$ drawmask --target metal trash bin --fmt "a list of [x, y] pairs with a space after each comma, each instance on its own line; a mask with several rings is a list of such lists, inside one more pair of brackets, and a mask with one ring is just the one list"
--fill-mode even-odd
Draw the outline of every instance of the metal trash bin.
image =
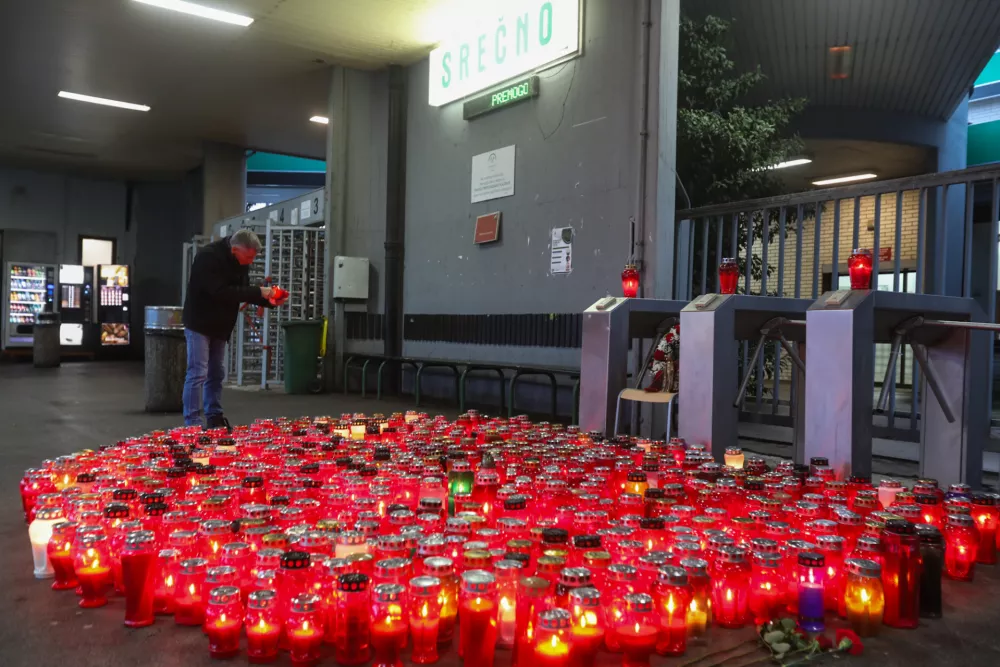
[[145, 411], [150, 412], [181, 412], [183, 408], [183, 390], [186, 372], [186, 344], [182, 319], [182, 308], [167, 306], [146, 306], [145, 311], [144, 327], [145, 339]]
[[60, 366], [60, 317], [58, 313], [44, 312], [36, 315], [33, 330], [33, 364], [35, 368], [53, 368]]

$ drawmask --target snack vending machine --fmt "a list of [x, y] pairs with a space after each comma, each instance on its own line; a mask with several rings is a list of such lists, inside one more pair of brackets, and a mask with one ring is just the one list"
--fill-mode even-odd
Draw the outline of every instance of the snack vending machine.
[[80, 265], [65, 265], [60, 265], [58, 276], [59, 280], [58, 297], [60, 317], [60, 345], [69, 348], [92, 349], [94, 341], [93, 312], [94, 267], [87, 267]]
[[129, 267], [125, 265], [100, 265], [96, 267], [97, 273], [97, 285], [95, 289], [97, 293], [96, 320], [100, 329], [100, 343], [102, 347], [124, 347], [130, 345], [130, 318]]
[[55, 265], [20, 262], [7, 262], [4, 282], [3, 317], [3, 337], [4, 347], [30, 347], [33, 342], [33, 332], [35, 315], [42, 312], [50, 312], [54, 311]]

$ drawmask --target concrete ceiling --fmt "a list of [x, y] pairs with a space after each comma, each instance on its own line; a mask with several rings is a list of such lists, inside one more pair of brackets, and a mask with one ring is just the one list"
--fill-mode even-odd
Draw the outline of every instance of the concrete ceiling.
[[[0, 88], [4, 102], [0, 107], [0, 160], [17, 164], [55, 164], [73, 169], [133, 177], [194, 168], [201, 160], [201, 141], [206, 140], [319, 158], [324, 156], [325, 127], [308, 121], [313, 114], [325, 115], [330, 65], [339, 64], [371, 70], [395, 63], [408, 64], [423, 58], [442, 37], [463, 0], [197, 0], [203, 4], [253, 17], [256, 21], [247, 28], [215, 22], [127, 0], [6, 0], [0, 3]], [[61, 90], [149, 105], [153, 110], [142, 113], [92, 105], [56, 98]]]
[[936, 162], [936, 150], [928, 147], [882, 142], [850, 140], [804, 139], [806, 156], [814, 160], [808, 164], [779, 170], [775, 172], [790, 193], [815, 189], [813, 181], [869, 172], [877, 174], [879, 180], [895, 179], [927, 173], [934, 170]]

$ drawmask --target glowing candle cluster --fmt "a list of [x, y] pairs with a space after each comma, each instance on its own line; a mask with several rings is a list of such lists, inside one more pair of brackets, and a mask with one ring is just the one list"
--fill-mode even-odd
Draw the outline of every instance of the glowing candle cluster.
[[931, 480], [919, 480], [911, 492], [892, 479], [874, 487], [866, 477], [838, 480], [824, 460], [770, 467], [759, 457], [731, 449], [719, 464], [703, 445], [584, 434], [575, 428], [516, 419], [489, 419], [471, 411], [454, 421], [417, 414], [261, 421], [226, 432], [183, 428], [151, 434], [49, 461], [25, 473], [20, 489], [36, 578], [53, 578], [52, 588], [85, 608], [122, 603], [124, 625], [135, 628], [169, 620], [204, 630], [210, 655], [223, 660], [245, 652], [251, 663], [270, 663], [286, 652], [292, 665], [308, 667], [331, 655], [342, 665], [431, 664], [452, 649], [469, 665], [491, 667], [497, 650], [511, 650], [512, 666], [592, 666], [599, 651], [618, 652], [624, 665], [647, 665], [651, 655], [677, 656], [708, 627], [737, 628], [795, 614], [806, 629], [820, 630], [827, 614], [839, 614], [861, 635], [875, 635], [882, 624], [914, 628], [921, 613], [940, 614], [940, 576], [969, 581], [976, 563], [996, 562], [997, 498], [956, 484], [945, 493]]

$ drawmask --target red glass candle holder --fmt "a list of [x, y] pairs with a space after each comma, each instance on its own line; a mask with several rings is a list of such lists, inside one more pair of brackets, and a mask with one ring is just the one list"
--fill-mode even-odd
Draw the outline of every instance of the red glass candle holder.
[[712, 573], [712, 604], [714, 621], [717, 625], [727, 628], [742, 628], [748, 620], [748, 602], [750, 582], [750, 567], [746, 560], [746, 551], [740, 547], [723, 546], [718, 549]]
[[626, 596], [638, 591], [638, 573], [636, 568], [630, 565], [617, 563], [608, 567], [608, 579], [609, 595], [607, 601], [607, 612], [608, 624], [613, 631], [607, 633], [605, 639], [607, 647], [610, 651], [616, 652], [621, 650], [618, 641], [616, 630], [620, 621], [624, 618], [626, 610]]
[[735, 294], [739, 277], [739, 268], [736, 258], [723, 258], [718, 267], [719, 290], [721, 294]]
[[75, 542], [73, 548], [75, 553], [73, 557], [75, 577], [79, 583], [82, 598], [78, 604], [83, 608], [93, 608], [107, 605], [107, 595], [112, 584], [109, 547], [108, 541], [104, 533], [91, 533], [78, 538]]
[[373, 667], [401, 667], [402, 663], [400, 653], [406, 643], [408, 634], [408, 619], [406, 615], [407, 602], [406, 589], [403, 585], [394, 583], [384, 583], [374, 586], [372, 593], [372, 611], [371, 642], [374, 652]]
[[491, 573], [481, 570], [469, 570], [462, 575], [462, 595], [460, 605], [461, 622], [459, 626], [460, 638], [460, 654], [466, 664], [487, 667], [493, 666], [497, 637], [497, 610], [495, 577]]
[[786, 598], [787, 585], [781, 570], [782, 559], [779, 553], [770, 553], [754, 552], [748, 605], [753, 617], [755, 624], [759, 625], [777, 618], [787, 605]]
[[278, 603], [277, 592], [271, 588], [252, 591], [248, 597], [245, 620], [247, 643], [247, 654], [249, 662], [253, 664], [263, 664], [275, 661], [278, 656], [280, 635], [283, 625]]
[[154, 577], [154, 614], [174, 614], [174, 601], [176, 594], [176, 586], [180, 563], [182, 559], [181, 553], [176, 549], [162, 549], [158, 552], [155, 566], [156, 570]]
[[998, 515], [997, 500], [995, 494], [979, 492], [973, 495], [972, 500], [971, 514], [979, 534], [979, 545], [977, 551], [976, 563], [984, 564], [995, 564], [997, 560], [997, 539]]
[[548, 599], [549, 583], [546, 579], [535, 576], [521, 578], [518, 582], [516, 608], [516, 619], [515, 642], [513, 649], [512, 662], [513, 667], [530, 667], [533, 655], [533, 648], [532, 639], [535, 635], [538, 614], [546, 608]]
[[660, 568], [657, 583], [654, 590], [654, 604], [659, 616], [659, 633], [655, 651], [661, 655], [677, 656], [685, 653], [687, 646], [687, 614], [692, 598], [687, 572], [682, 568], [670, 566]]
[[893, 519], [887, 521], [882, 535], [883, 553], [883, 578], [885, 601], [885, 606], [883, 622], [890, 627], [909, 629], [917, 627], [919, 622], [921, 569], [919, 541], [913, 524], [905, 520]]
[[622, 290], [624, 298], [635, 298], [638, 293], [640, 278], [636, 265], [632, 263], [627, 263], [621, 273]]
[[175, 621], [178, 625], [199, 626], [204, 623], [206, 605], [205, 592], [205, 583], [208, 561], [203, 558], [194, 558], [181, 561], [178, 573], [174, 601], [174, 613]]
[[359, 573], [350, 573], [340, 576], [338, 583], [338, 591], [335, 652], [337, 662], [343, 665], [359, 665], [367, 663], [370, 657], [371, 631], [369, 576]]
[[560, 608], [544, 610], [539, 614], [537, 632], [535, 638], [533, 655], [531, 664], [543, 667], [568, 667], [570, 663], [570, 644], [568, 639], [571, 622], [571, 615], [567, 610]]
[[942, 503], [939, 497], [934, 494], [926, 494], [923, 493], [914, 495], [914, 503], [920, 507], [921, 511], [921, 516], [920, 523], [931, 525], [943, 530], [943, 520], [944, 516], [942, 508]]
[[[323, 625], [320, 613], [320, 599], [317, 595], [306, 593], [297, 596], [291, 600], [289, 611], [285, 624], [285, 633], [287, 637], [291, 664], [295, 667], [312, 667], [318, 663], [321, 657], [321, 648], [323, 641]], [[338, 654], [338, 662], [345, 665], [361, 663], [343, 661]], [[368, 659], [366, 649], [364, 663]], [[345, 575], [349, 576], [365, 576], [363, 575]]]
[[430, 557], [423, 560], [424, 575], [436, 577], [441, 583], [441, 590], [440, 594], [441, 606], [438, 636], [438, 645], [447, 645], [453, 640], [459, 604], [459, 581], [454, 569], [453, 560], [443, 557]]
[[818, 552], [824, 555], [825, 563], [824, 602], [826, 610], [836, 612], [843, 616], [843, 591], [846, 579], [846, 573], [843, 566], [845, 555], [845, 539], [838, 535], [821, 535], [816, 538]]
[[412, 578], [409, 583], [410, 603], [409, 612], [409, 629], [412, 645], [411, 661], [417, 664], [428, 664], [436, 662], [439, 658], [438, 647], [438, 635], [440, 624], [441, 600], [441, 581], [436, 577], [424, 575]]
[[211, 589], [203, 628], [209, 640], [209, 652], [211, 657], [217, 659], [225, 659], [234, 657], [239, 653], [242, 627], [242, 609], [239, 588], [234, 586], [222, 586]]
[[622, 667], [646, 667], [650, 664], [649, 658], [655, 651], [659, 635], [658, 621], [653, 611], [653, 600], [651, 596], [643, 593], [625, 595], [625, 612], [617, 621], [615, 627], [616, 643], [623, 655]]
[[154, 621], [154, 593], [157, 568], [156, 537], [151, 531], [134, 531], [127, 536], [121, 555], [121, 560], [125, 594], [125, 626], [134, 628], [150, 626]]
[[75, 589], [78, 585], [75, 574], [72, 553], [72, 545], [76, 535], [77, 523], [62, 520], [52, 526], [52, 534], [46, 546], [48, 560], [53, 570], [54, 578], [51, 588], [55, 590], [68, 590]]
[[848, 259], [848, 268], [850, 283], [851, 290], [867, 290], [871, 289], [873, 262], [872, 254], [869, 249], [854, 249]]
[[595, 587], [581, 587], [571, 591], [569, 598], [569, 610], [571, 615], [570, 640], [570, 660], [572, 665], [582, 667], [592, 667], [598, 651], [604, 643], [606, 633], [603, 607], [601, 601], [601, 592]]
[[974, 571], [980, 539], [974, 520], [971, 516], [965, 515], [952, 514], [947, 517], [943, 532], [945, 540], [945, 574], [948, 578], [960, 581], [971, 581], [974, 576]]

